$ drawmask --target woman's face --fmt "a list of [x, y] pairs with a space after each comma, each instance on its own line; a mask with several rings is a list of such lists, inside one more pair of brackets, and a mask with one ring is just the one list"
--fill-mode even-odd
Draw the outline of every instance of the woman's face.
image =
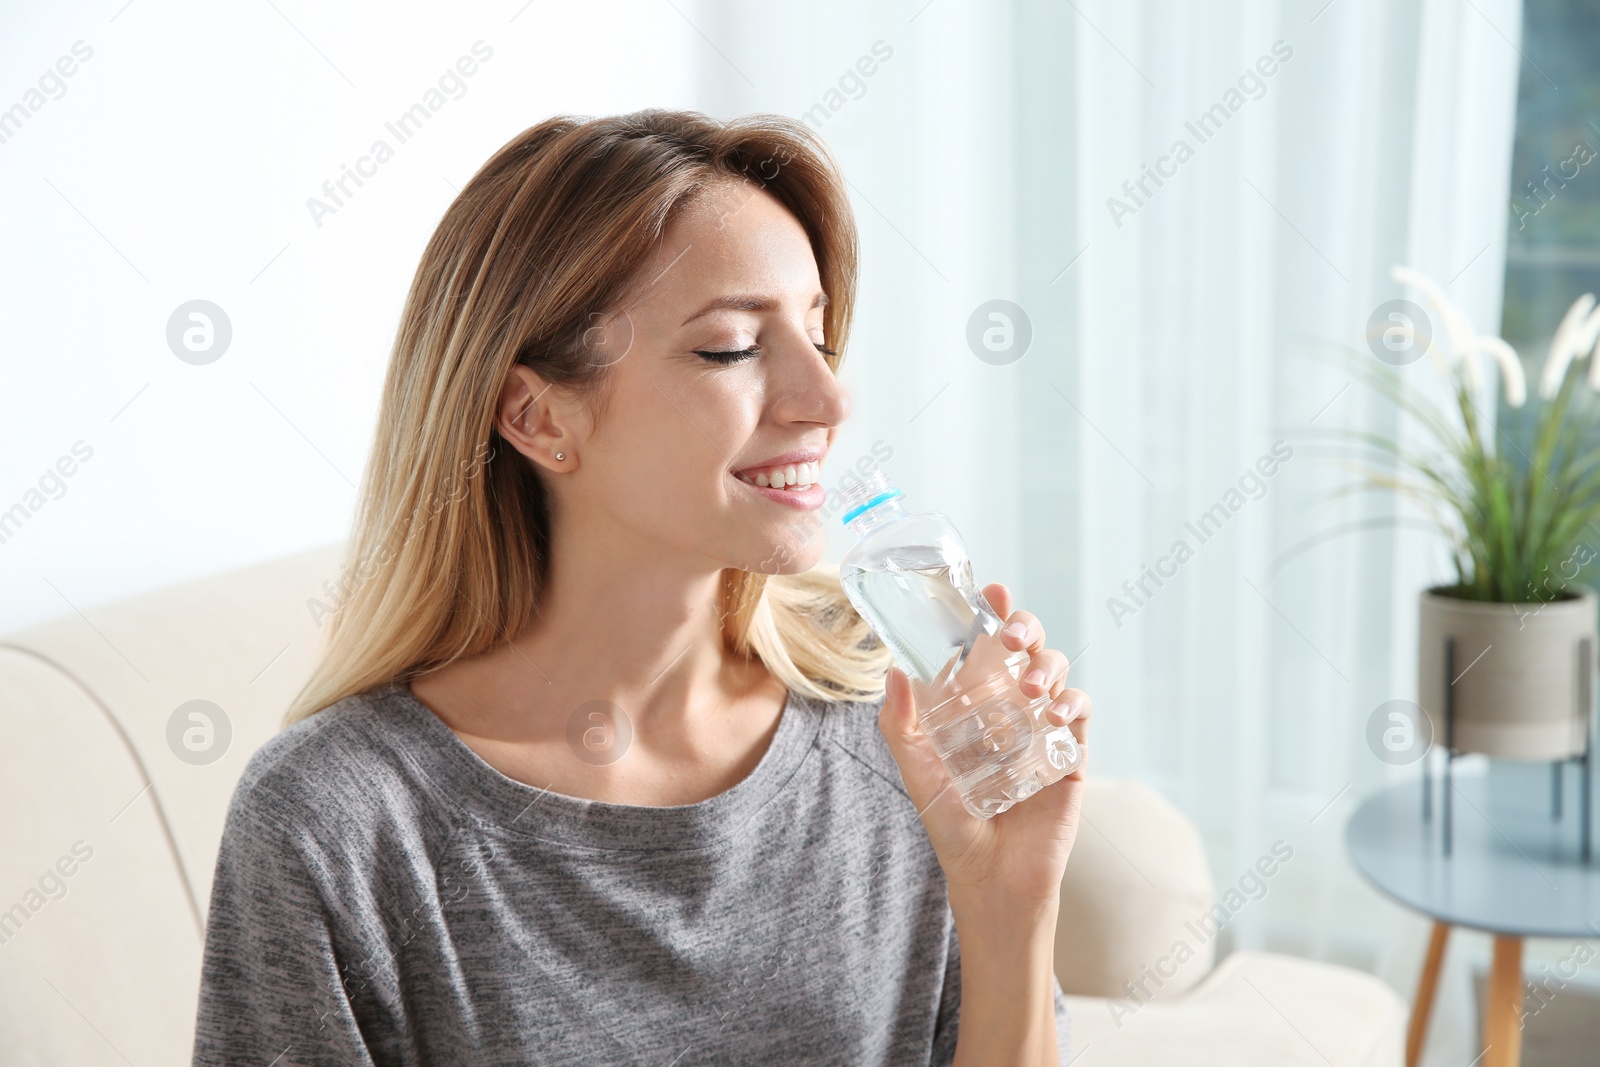
[[[817, 512], [823, 502], [822, 473], [837, 429], [850, 412], [850, 399], [823, 357], [823, 295], [811, 246], [800, 223], [775, 198], [747, 183], [726, 183], [686, 206], [668, 228], [656, 256], [640, 270], [640, 296], [588, 334], [597, 357], [610, 364], [605, 406], [600, 418], [568, 417], [565, 438], [541, 445], [545, 481], [556, 495], [556, 523], [573, 522], [583, 531], [608, 531], [646, 551], [678, 557], [691, 567], [735, 567], [772, 573], [800, 572], [814, 565], [824, 548]], [[566, 463], [552, 461], [556, 450], [567, 452]], [[610, 543], [625, 554], [632, 545]]]

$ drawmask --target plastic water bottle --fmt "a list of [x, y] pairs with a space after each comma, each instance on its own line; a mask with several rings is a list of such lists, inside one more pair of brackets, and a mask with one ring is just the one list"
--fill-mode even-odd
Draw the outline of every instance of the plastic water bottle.
[[854, 606], [889, 648], [896, 663], [910, 679], [920, 725], [932, 743], [968, 811], [988, 819], [1076, 770], [1081, 754], [1069, 727], [1053, 725], [1045, 715], [1052, 697], [1027, 698], [1019, 687], [1030, 660], [1028, 652], [1006, 650], [999, 635], [1004, 623], [974, 583], [969, 555], [951, 520], [937, 512], [908, 513], [881, 469], [843, 488], [843, 523], [859, 538], [840, 563], [841, 585]]

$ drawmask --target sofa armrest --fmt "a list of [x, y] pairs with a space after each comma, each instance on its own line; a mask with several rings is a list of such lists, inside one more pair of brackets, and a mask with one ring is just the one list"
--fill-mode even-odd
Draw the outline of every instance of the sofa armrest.
[[1069, 995], [1130, 998], [1129, 982], [1144, 991], [1140, 999], [1170, 999], [1188, 990], [1213, 969], [1214, 943], [1197, 938], [1185, 925], [1205, 915], [1215, 900], [1214, 885], [1199, 834], [1187, 817], [1150, 787], [1132, 779], [1090, 780], [1086, 784], [1078, 833], [1064, 876], [1055, 950], [1055, 970], [1063, 991]]
[[21, 1067], [186, 1062], [190, 1051], [201, 942], [189, 892], [163, 816], [139, 760], [91, 694], [51, 662], [24, 651], [0, 645], [0, 808], [11, 815], [0, 827], [0, 1036], [0, 1062]]
[[1234, 951], [1191, 992], [1174, 1002], [1140, 1004], [1134, 1001], [1068, 997], [1076, 1067], [1128, 1067], [1179, 1064], [1189, 1067], [1233, 1067], [1240, 1064], [1299, 1067], [1401, 1067], [1408, 1007], [1396, 993], [1375, 976], [1333, 964], [1259, 952]]

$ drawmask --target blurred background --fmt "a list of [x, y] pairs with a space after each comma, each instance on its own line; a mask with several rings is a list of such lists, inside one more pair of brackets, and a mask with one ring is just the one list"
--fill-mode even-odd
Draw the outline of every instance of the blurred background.
[[[758, 111], [803, 118], [829, 143], [848, 178], [864, 251], [857, 325], [844, 366], [856, 410], [835, 452], [853, 458], [882, 440], [911, 506], [945, 511], [969, 540], [979, 581], [1006, 581], [1074, 662], [1071, 678], [1095, 697], [1095, 773], [1143, 779], [1195, 821], [1219, 887], [1231, 885], [1279, 840], [1294, 857], [1221, 932], [1219, 949], [1276, 951], [1370, 971], [1410, 998], [1429, 924], [1370, 888], [1347, 858], [1343, 827], [1365, 795], [1419, 773], [1384, 761], [1367, 744], [1369, 717], [1388, 700], [1416, 697], [1417, 593], [1452, 576], [1444, 543], [1390, 494], [1336, 494], [1351, 479], [1315, 442], [1337, 427], [1405, 435], [1393, 407], [1340, 368], [1340, 353], [1365, 357], [1374, 309], [1407, 293], [1388, 274], [1400, 262], [1437, 280], [1483, 333], [1501, 333], [1534, 368], [1571, 300], [1600, 286], [1600, 161], [1574, 164], [1575, 145], [1600, 147], [1600, 3], [1595, 0], [1077, 0], [893, 0], [791, 4], [698, 0], [312, 4], [297, 0], [123, 0], [65, 5], [15, 0], [0, 18], [0, 359], [0, 577], [0, 633], [67, 615], [93, 628], [97, 605], [336, 542], [347, 533], [398, 313], [422, 247], [447, 204], [495, 148], [546, 116], [689, 106], [723, 118]], [[1488, 937], [1462, 932], [1447, 955], [1426, 1064], [1472, 1062]], [[1187, 525], [1240, 489], [1245, 501], [1202, 540]], [[1565, 989], [1592, 1021], [1600, 969], [1586, 968]], [[1529, 941], [1526, 970], [1570, 954], [1571, 943]], [[1182, 539], [1193, 549], [1171, 578], [1144, 577]], [[1425, 391], [1433, 371], [1424, 359], [1401, 370]], [[180, 338], [204, 314], [203, 357]], [[830, 560], [847, 548], [843, 530], [830, 530]]]

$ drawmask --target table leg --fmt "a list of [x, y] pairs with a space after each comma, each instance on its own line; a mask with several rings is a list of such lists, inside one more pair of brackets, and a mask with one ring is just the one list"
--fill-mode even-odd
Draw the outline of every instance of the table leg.
[[1494, 939], [1493, 956], [1484, 1005], [1484, 1067], [1519, 1067], [1520, 1061], [1524, 991], [1522, 981], [1522, 938], [1496, 935]]
[[1450, 929], [1447, 923], [1435, 920], [1415, 997], [1408, 1029], [1406, 1045], [1406, 1067], [1418, 1067], [1435, 998], [1440, 971]]

